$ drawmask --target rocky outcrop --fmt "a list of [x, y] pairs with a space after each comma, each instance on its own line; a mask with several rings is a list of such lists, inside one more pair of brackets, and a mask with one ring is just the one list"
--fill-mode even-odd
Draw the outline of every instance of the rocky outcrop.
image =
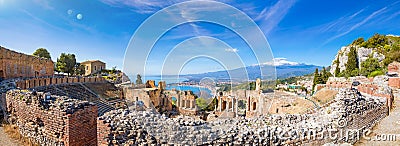
[[[333, 75], [334, 73], [338, 63], [341, 72], [345, 70], [348, 59], [348, 55], [346, 55], [350, 52], [350, 48], [352, 47], [356, 47], [357, 51], [357, 57], [359, 64], [359, 69], [360, 67], [362, 62], [366, 61], [370, 55], [371, 56], [374, 58], [377, 58], [379, 62], [383, 61], [385, 58], [384, 54], [378, 53], [376, 48], [367, 48], [356, 46], [345, 46], [340, 49], [332, 62], [330, 71]], [[338, 59], [339, 63], [336, 62]]]

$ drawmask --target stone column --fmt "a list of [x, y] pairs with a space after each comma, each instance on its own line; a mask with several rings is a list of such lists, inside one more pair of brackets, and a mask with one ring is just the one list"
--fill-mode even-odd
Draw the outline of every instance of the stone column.
[[193, 106], [193, 101], [192, 100], [188, 100], [189, 104], [189, 108], [192, 108]]
[[234, 112], [234, 105], [235, 107], [234, 102], [234, 98], [232, 96], [231, 101], [232, 108], [231, 106], [231, 111]]
[[235, 117], [237, 117], [238, 113], [238, 98], [236, 98], [235, 101], [235, 106], [236, 104], [235, 109]]
[[[177, 108], [180, 108], [180, 99], [178, 97], [174, 97], [176, 98], [176, 104]], [[171, 100], [172, 102], [172, 97]]]
[[222, 99], [223, 98], [219, 97], [219, 110], [221, 113], [222, 109]]

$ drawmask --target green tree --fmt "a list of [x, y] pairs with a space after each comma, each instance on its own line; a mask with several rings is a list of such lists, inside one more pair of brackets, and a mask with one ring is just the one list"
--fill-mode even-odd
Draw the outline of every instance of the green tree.
[[255, 90], [256, 88], [256, 82], [250, 82], [249, 85], [249, 90]]
[[333, 76], [329, 71], [328, 72], [324, 66], [321, 74], [323, 82], [323, 83], [327, 83], [325, 82], [327, 81], [329, 77]]
[[358, 74], [354, 74], [358, 72], [354, 71], [358, 69], [357, 51], [355, 47], [350, 47], [350, 50], [347, 56], [348, 56], [348, 60], [346, 64], [346, 68], [345, 73], [346, 77], [356, 76]]
[[353, 41], [351, 45], [360, 45], [365, 42], [364, 38], [361, 37]]
[[111, 74], [115, 74], [117, 72], [116, 68], [118, 67], [116, 66], [112, 67], [112, 68], [109, 73]]
[[334, 71], [335, 77], [340, 77], [340, 70], [339, 63], [340, 65], [339, 57], [338, 57], [335, 62], [336, 64], [335, 73]]
[[70, 54], [62, 53], [61, 54], [59, 58], [57, 58], [56, 66], [56, 70], [59, 72], [67, 73], [68, 75], [72, 75], [70, 74], [74, 73], [74, 69], [76, 65], [76, 59], [74, 54]]
[[85, 66], [79, 63], [76, 63], [74, 70], [74, 74], [77, 75], [84, 75], [85, 73]]
[[314, 88], [317, 84], [322, 84], [323, 83], [323, 79], [320, 73], [319, 72], [318, 68], [317, 67], [314, 73], [313, 86], [313, 90]]
[[386, 66], [394, 61], [400, 62], [400, 50], [391, 50], [385, 57], [384, 61], [383, 62], [384, 66]]
[[32, 54], [35, 56], [44, 58], [49, 59], [51, 59], [50, 53], [46, 50], [48, 49], [43, 48], [39, 48]]
[[196, 100], [196, 104], [199, 108], [203, 110], [207, 108], [208, 104], [209, 103], [205, 100], [207, 99], [201, 98], [196, 98], [198, 99], [194, 99]]
[[368, 59], [361, 63], [361, 74], [365, 76], [369, 76], [372, 72], [379, 70], [381, 70], [381, 68], [379, 62], [377, 58], [373, 58], [371, 55]]
[[139, 84], [143, 84], [143, 82], [140, 74], [137, 74], [136, 84], [139, 85]]
[[375, 34], [365, 42], [361, 44], [362, 47], [371, 48], [376, 48], [383, 47], [387, 44], [389, 44], [389, 42], [388, 38], [383, 35], [377, 34], [377, 33]]

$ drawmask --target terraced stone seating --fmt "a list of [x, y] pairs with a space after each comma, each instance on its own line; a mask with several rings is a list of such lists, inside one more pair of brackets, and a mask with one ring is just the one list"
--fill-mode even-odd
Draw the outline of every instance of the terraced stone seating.
[[100, 116], [109, 111], [114, 110], [121, 106], [125, 104], [125, 100], [119, 99], [108, 101], [100, 98], [99, 99], [97, 94], [90, 90], [89, 88], [82, 84], [78, 83], [71, 83], [67, 84], [62, 84], [46, 86], [42, 86], [34, 88], [29, 89], [34, 90], [40, 92], [51, 93], [52, 95], [65, 96], [76, 99], [89, 101], [95, 103], [98, 107], [98, 115]]
[[42, 86], [30, 89], [33, 90], [34, 90], [38, 92], [43, 92], [47, 93], [48, 92], [53, 95], [63, 96], [67, 96], [67, 94], [63, 91], [59, 89], [54, 85], [49, 85], [51, 86]]
[[33, 90], [41, 92], [50, 92], [52, 95], [67, 96], [71, 98], [82, 100], [91, 101], [96, 100], [94, 99], [98, 96], [97, 95], [87, 90], [83, 85], [79, 84], [61, 84], [57, 85], [43, 86], [34, 88], [30, 89]]
[[108, 103], [101, 100], [97, 100], [92, 102], [95, 103], [98, 107], [98, 116], [100, 116], [104, 115], [104, 113], [114, 110], [115, 110], [115, 108], [108, 104]]

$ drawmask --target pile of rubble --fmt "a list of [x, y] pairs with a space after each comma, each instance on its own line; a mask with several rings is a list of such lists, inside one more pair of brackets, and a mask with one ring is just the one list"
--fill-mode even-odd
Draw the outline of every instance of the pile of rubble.
[[6, 93], [7, 105], [7, 111], [11, 114], [9, 120], [12, 124], [16, 124], [19, 128], [19, 132], [24, 136], [29, 138], [35, 142], [42, 145], [89, 145], [96, 144], [96, 128], [97, 108], [94, 104], [87, 101], [83, 101], [69, 98], [65, 96], [56, 96], [40, 92], [30, 92], [22, 90], [11, 90]]
[[[294, 144], [322, 144], [330, 142], [337, 143], [343, 143], [348, 142], [353, 143], [352, 139], [345, 139], [341, 138], [333, 139], [324, 138], [324, 139], [311, 140], [304, 137], [311, 131], [315, 133], [321, 133], [323, 137], [328, 135], [327, 131], [332, 130], [338, 132], [339, 129], [346, 129], [354, 125], [358, 128], [360, 123], [348, 121], [341, 121], [345, 118], [352, 117], [354, 121], [358, 120], [356, 115], [363, 115], [368, 118], [370, 111], [379, 110], [385, 106], [385, 99], [374, 97], [363, 97], [356, 90], [344, 89], [339, 92], [332, 106], [322, 109], [318, 112], [311, 115], [276, 115], [247, 119], [238, 117], [233, 119], [216, 119], [210, 122], [206, 122], [187, 117], [167, 118], [167, 117], [151, 111], [119, 110], [110, 112], [99, 118], [100, 124], [108, 125], [110, 131], [103, 137], [98, 137], [98, 140], [103, 142], [102, 144], [122, 145], [127, 144], [131, 145], [144, 144], [199, 145], [221, 145], [225, 144], [240, 145], [250, 144], [253, 145], [271, 145]], [[383, 111], [378, 117], [372, 116], [374, 122], [385, 116]], [[367, 123], [361, 126], [364, 129], [370, 128], [372, 124]], [[105, 131], [100, 127], [99, 131]], [[346, 126], [341, 122], [346, 122]]]

